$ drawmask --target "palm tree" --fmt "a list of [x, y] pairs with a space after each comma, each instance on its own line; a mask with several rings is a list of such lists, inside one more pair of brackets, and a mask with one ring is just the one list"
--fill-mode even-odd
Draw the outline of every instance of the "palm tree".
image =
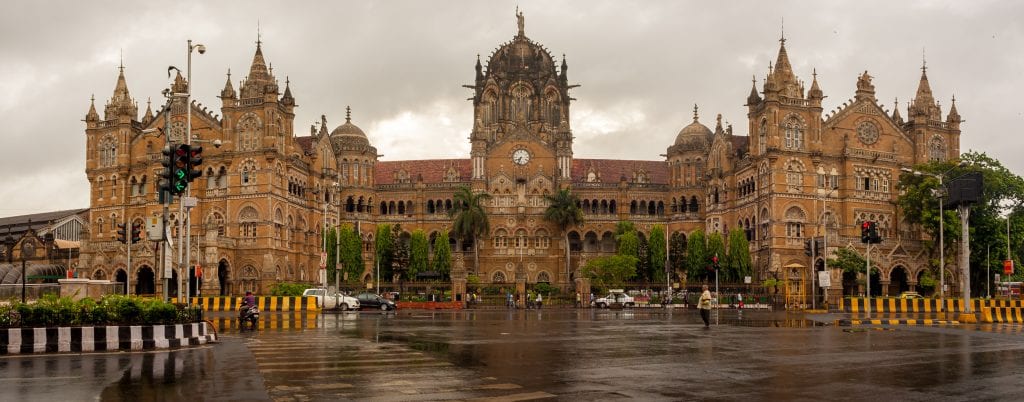
[[453, 206], [449, 211], [449, 216], [454, 217], [452, 231], [464, 240], [472, 239], [474, 251], [474, 269], [479, 270], [478, 240], [479, 236], [489, 233], [489, 221], [483, 203], [491, 198], [490, 194], [483, 192], [474, 193], [468, 186], [461, 186], [455, 191]]
[[578, 204], [580, 200], [573, 194], [569, 188], [565, 188], [552, 195], [545, 196], [546, 200], [549, 204], [544, 213], [544, 219], [558, 226], [563, 234], [566, 253], [566, 281], [569, 277], [570, 265], [570, 250], [568, 236], [568, 229], [572, 226], [583, 224], [583, 214]]

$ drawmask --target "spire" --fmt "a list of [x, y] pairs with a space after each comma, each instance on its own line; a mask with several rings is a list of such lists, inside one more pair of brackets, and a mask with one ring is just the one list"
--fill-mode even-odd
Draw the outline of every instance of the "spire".
[[263, 54], [261, 45], [262, 43], [258, 34], [257, 46], [249, 72], [241, 88], [241, 98], [250, 98], [261, 97], [267, 93], [277, 93], [277, 88], [276, 81], [268, 67]]
[[474, 65], [476, 75], [475, 79], [478, 86], [479, 87], [482, 83], [484, 79], [484, 75], [482, 71], [482, 65], [480, 60], [480, 56], [478, 53], [475, 66]]
[[288, 106], [295, 106], [295, 101], [290, 90], [290, 77], [286, 76], [286, 87], [283, 95], [281, 99], [281, 103]]
[[752, 76], [752, 86], [751, 91], [749, 96], [748, 94], [747, 102], [746, 106], [753, 106], [759, 104], [761, 100], [756, 87], [756, 76]]
[[783, 35], [780, 39], [780, 46], [773, 72], [771, 65], [769, 66], [770, 76], [770, 80], [776, 89], [780, 91], [782, 96], [790, 98], [803, 98], [799, 82], [792, 69], [785, 46], [786, 39]]
[[142, 124], [146, 124], [150, 123], [153, 119], [154, 115], [151, 109], [151, 98], [147, 98], [147, 108], [144, 113], [142, 117]]
[[350, 106], [346, 106], [346, 123], [351, 123], [351, 110]]
[[922, 73], [917, 90], [916, 95], [910, 107], [910, 118], [912, 119], [916, 116], [920, 116], [932, 120], [940, 120], [940, 111], [932, 93], [927, 75], [927, 68], [926, 61], [923, 57], [921, 66]]
[[817, 76], [816, 71], [816, 67], [813, 71], [812, 76], [813, 76], [811, 88], [808, 92], [808, 99], [812, 99], [819, 100], [823, 99], [823, 93], [819, 86], [816, 78]]
[[137, 107], [130, 95], [126, 82], [124, 71], [123, 61], [118, 67], [119, 73], [113, 94], [106, 106], [104, 119], [109, 120], [113, 119], [118, 115], [124, 114], [130, 116], [132, 120], [136, 119], [138, 114]]
[[562, 84], [566, 84], [567, 86], [567, 70], [568, 68], [565, 54], [563, 52], [562, 59], [562, 60], [560, 68], [560, 73], [559, 77], [561, 81]]
[[897, 123], [897, 124], [901, 124], [904, 122], [902, 116], [900, 115], [898, 105], [899, 105], [898, 98], [895, 98], [894, 103], [894, 109], [891, 117], [893, 121]]
[[221, 93], [220, 98], [225, 99], [236, 99], [236, 93], [231, 82], [231, 72], [229, 67], [227, 73], [227, 77], [225, 85]]
[[90, 107], [85, 118], [89, 122], [94, 122], [99, 120], [99, 116], [96, 110], [95, 105], [95, 97], [96, 96], [92, 95], [90, 101]]
[[698, 105], [696, 104], [694, 104], [693, 113], [693, 122], [698, 122]]
[[961, 117], [958, 112], [955, 104], [956, 100], [954, 95], [952, 98], [952, 102], [951, 107], [947, 116], [947, 123], [961, 123]]

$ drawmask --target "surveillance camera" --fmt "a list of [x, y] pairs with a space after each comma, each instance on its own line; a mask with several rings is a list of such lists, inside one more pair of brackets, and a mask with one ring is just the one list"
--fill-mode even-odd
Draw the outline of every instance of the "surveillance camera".
[[197, 47], [199, 54], [204, 54], [206, 50], [205, 46], [201, 44], [197, 45]]
[[218, 139], [216, 140], [214, 140], [213, 143], [214, 147], [217, 148], [221, 147], [222, 143], [222, 141]]

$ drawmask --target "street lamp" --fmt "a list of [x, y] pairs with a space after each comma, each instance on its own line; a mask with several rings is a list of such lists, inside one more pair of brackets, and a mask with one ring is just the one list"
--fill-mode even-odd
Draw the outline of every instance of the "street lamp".
[[[823, 268], [824, 272], [828, 273], [827, 262], [827, 234], [827, 222], [824, 217], [827, 212], [827, 199], [834, 193], [838, 191], [839, 187], [832, 187], [830, 190], [822, 195], [822, 199], [823, 207], [822, 212], [819, 216], [821, 223], [821, 233], [823, 233]], [[815, 268], [816, 262], [812, 260], [811, 271], [812, 269], [812, 293], [815, 293], [812, 297], [812, 309], [816, 309], [816, 291], [817, 287], [815, 284], [816, 277], [818, 273]], [[812, 254], [813, 256], [817, 248], [815, 243], [812, 246]], [[828, 296], [826, 293], [824, 296], [826, 301]]]
[[967, 166], [967, 161], [960, 161], [956, 166], [938, 174], [929, 173], [904, 167], [900, 169], [903, 172], [912, 174], [916, 176], [928, 176], [938, 179], [939, 189], [932, 189], [932, 195], [939, 199], [939, 222], [940, 226], [939, 235], [940, 267], [940, 312], [944, 312], [945, 308], [944, 293], [945, 289], [944, 276], [945, 267], [944, 258], [944, 223], [943, 198], [946, 192], [943, 183], [944, 176], [956, 168]]
[[[191, 109], [191, 91], [193, 84], [191, 77], [191, 63], [193, 50], [198, 51], [199, 54], [205, 54], [207, 48], [202, 44], [193, 44], [193, 40], [187, 39], [187, 73], [186, 102], [185, 106], [187, 111], [186, 118], [185, 144], [191, 145], [192, 140], [191, 125], [192, 114]], [[179, 283], [183, 278], [185, 282], [184, 302], [189, 304], [190, 296], [191, 272], [190, 262], [191, 240], [190, 235], [191, 223], [190, 216], [191, 206], [185, 208], [185, 200], [181, 199], [181, 205], [184, 210], [185, 226], [185, 269], [184, 278], [179, 275]], [[191, 185], [186, 188], [186, 197], [190, 197]], [[215, 141], [214, 145], [219, 146]]]

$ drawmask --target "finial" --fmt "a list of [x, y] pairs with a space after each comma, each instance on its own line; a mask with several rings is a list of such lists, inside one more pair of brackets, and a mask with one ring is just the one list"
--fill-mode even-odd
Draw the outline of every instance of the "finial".
[[697, 122], [698, 120], [698, 106], [695, 102], [693, 110], [693, 116], [694, 122]]
[[780, 41], [781, 45], [785, 46], [784, 45], [786, 40], [785, 38], [784, 29], [784, 17], [782, 17], [781, 20], [781, 26], [780, 33], [781, 31]]
[[228, 67], [227, 76], [228, 81], [230, 81], [231, 73], [230, 67], [229, 69]]
[[813, 68], [812, 71], [812, 76], [815, 81], [816, 79], [816, 68]]
[[124, 69], [123, 58], [123, 49], [124, 48], [120, 49], [120, 56], [119, 69], [122, 74]]
[[91, 96], [90, 102], [91, 100], [91, 104], [94, 104], [95, 102], [95, 96], [93, 93]]
[[752, 73], [752, 85], [756, 86], [756, 75], [753, 75]]
[[895, 97], [894, 100], [894, 110], [898, 109], [898, 97]]
[[952, 98], [952, 102], [955, 106], [956, 97], [955, 99], [955, 94], [953, 94]]
[[261, 21], [257, 20], [257, 40], [256, 42], [258, 49], [261, 45], [261, 35], [260, 22]]
[[925, 74], [927, 69], [926, 62], [926, 56], [925, 49], [926, 48], [922, 47], [922, 73]]
[[286, 87], [290, 85], [290, 77], [286, 75]]
[[346, 123], [350, 123], [351, 119], [351, 110], [350, 106], [346, 106]]

